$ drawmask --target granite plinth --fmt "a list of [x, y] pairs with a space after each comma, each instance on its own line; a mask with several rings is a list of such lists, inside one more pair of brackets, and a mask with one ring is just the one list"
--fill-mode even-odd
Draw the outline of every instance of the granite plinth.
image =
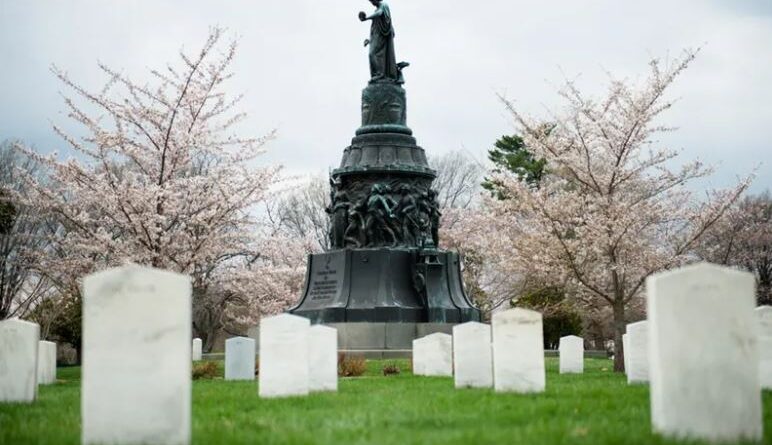
[[412, 349], [412, 340], [436, 333], [452, 333], [453, 324], [449, 323], [380, 323], [356, 322], [354, 323], [331, 323], [326, 325], [336, 328], [338, 332], [338, 349], [348, 351], [396, 351]]
[[[418, 265], [418, 253], [415, 249], [385, 248], [367, 249], [343, 249], [309, 256], [305, 291], [298, 305], [290, 310], [291, 314], [307, 317], [315, 324], [370, 322], [375, 323], [458, 323], [480, 320], [480, 311], [474, 307], [464, 292], [461, 280], [459, 257], [455, 252], [438, 251], [435, 263]], [[423, 292], [417, 287], [415, 282], [418, 272], [424, 277], [425, 287]], [[422, 266], [427, 270], [417, 270]], [[449, 327], [445, 333], [451, 334]], [[394, 338], [400, 338], [396, 332]]]

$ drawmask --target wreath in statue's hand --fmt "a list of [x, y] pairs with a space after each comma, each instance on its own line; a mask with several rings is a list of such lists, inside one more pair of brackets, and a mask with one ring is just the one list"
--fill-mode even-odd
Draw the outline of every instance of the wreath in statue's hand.
[[365, 21], [366, 19], [366, 13], [362, 11], [360, 11], [358, 15], [360, 21]]

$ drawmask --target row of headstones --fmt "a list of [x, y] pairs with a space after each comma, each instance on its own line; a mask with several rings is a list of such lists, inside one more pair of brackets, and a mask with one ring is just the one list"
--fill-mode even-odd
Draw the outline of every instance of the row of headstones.
[[[772, 388], [772, 307], [755, 308], [755, 279], [752, 274], [709, 264], [703, 263], [655, 275], [647, 279], [647, 305], [648, 321], [630, 324], [623, 341], [629, 383], [650, 381], [652, 426], [655, 431], [669, 437], [701, 439], [713, 441], [761, 440], [763, 434], [761, 388]], [[514, 309], [493, 315], [491, 327], [477, 322], [454, 326], [453, 335], [435, 334], [414, 341], [413, 360], [414, 374], [455, 376], [455, 387], [494, 387], [495, 391], [540, 392], [545, 390], [545, 378], [541, 315], [530, 310]], [[561, 372], [581, 372], [581, 338], [561, 338]]]
[[336, 329], [320, 325], [310, 326], [310, 319], [288, 314], [280, 315], [261, 319], [259, 335], [261, 340], [259, 367], [259, 396], [266, 397], [304, 396], [313, 391], [337, 391], [337, 350], [338, 338]]
[[[423, 376], [453, 376], [456, 388], [493, 388], [498, 392], [519, 392], [524, 393], [545, 391], [546, 379], [542, 338], [542, 316], [538, 312], [516, 308], [495, 314], [492, 318], [492, 326], [476, 322], [467, 322], [453, 327], [452, 335], [437, 333], [413, 340], [413, 374]], [[576, 336], [567, 336], [560, 339], [560, 373], [583, 373], [584, 340]]]
[[[628, 383], [649, 383], [649, 324], [646, 320], [626, 325], [626, 332], [623, 337], [624, 365]], [[759, 380], [760, 388], [772, 390], [772, 306], [761, 306], [754, 309], [758, 324]]]
[[[81, 438], [83, 444], [110, 443], [129, 443], [188, 444], [191, 437], [191, 372], [194, 349], [200, 359], [201, 342], [195, 340], [191, 348], [191, 282], [188, 276], [136, 266], [127, 266], [87, 276], [83, 282], [81, 416]], [[322, 326], [310, 327], [309, 319], [285, 314], [261, 320], [260, 335], [262, 340], [259, 373], [259, 396], [264, 397], [303, 395], [315, 390], [333, 391], [337, 390], [337, 330]], [[32, 401], [36, 398], [37, 380], [39, 325], [19, 320], [0, 322], [0, 401]], [[233, 338], [226, 341], [226, 379], [247, 378], [254, 379], [255, 359], [255, 342], [249, 338]], [[41, 382], [55, 377], [55, 346], [41, 346]], [[43, 365], [51, 362], [52, 369]]]
[[[263, 318], [260, 324], [260, 336], [264, 339], [259, 364], [259, 396], [264, 397], [274, 397], [306, 395], [310, 392], [325, 391], [337, 391], [337, 329], [320, 325], [310, 326], [310, 322], [307, 318], [284, 314]], [[225, 341], [225, 380], [254, 380], [256, 367], [256, 341], [248, 337], [233, 337]], [[192, 361], [202, 360], [202, 340], [197, 338], [192, 341]]]
[[[191, 288], [189, 276], [131, 266], [94, 274], [84, 279], [83, 320], [82, 443], [190, 443], [191, 351], [189, 344], [191, 325]], [[759, 374], [759, 338], [753, 308], [755, 301], [754, 277], [750, 274], [704, 264], [656, 275], [647, 281], [649, 325], [648, 331], [653, 429], [666, 435], [720, 440], [761, 439], [761, 396]], [[498, 390], [529, 392], [544, 390], [545, 378], [540, 315], [531, 311], [513, 310], [494, 315], [491, 349], [492, 379]], [[260, 363], [260, 396], [306, 395], [309, 372], [310, 325], [307, 319], [286, 315], [265, 319], [261, 325], [261, 338], [265, 339]], [[3, 350], [15, 350], [18, 344], [11, 334], [0, 337]], [[33, 326], [32, 342], [38, 341], [39, 328]], [[324, 360], [335, 362], [334, 346]], [[418, 359], [414, 366], [420, 375], [423, 366]], [[16, 374], [21, 369], [11, 368], [4, 375]], [[486, 329], [469, 324], [466, 329]]]
[[38, 386], [55, 383], [56, 379], [56, 343], [48, 341], [40, 341], [40, 328], [38, 324], [17, 319], [0, 320], [0, 402], [32, 402], [36, 399]]

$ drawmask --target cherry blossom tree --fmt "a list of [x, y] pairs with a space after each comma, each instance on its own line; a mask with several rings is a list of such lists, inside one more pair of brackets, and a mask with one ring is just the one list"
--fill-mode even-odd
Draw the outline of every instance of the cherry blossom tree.
[[651, 60], [649, 75], [641, 82], [611, 79], [606, 95], [601, 98], [590, 97], [581, 92], [573, 81], [567, 81], [559, 92], [566, 107], [543, 118], [528, 116], [512, 102], [501, 98], [512, 115], [525, 144], [538, 159], [545, 159], [547, 172], [536, 188], [512, 174], [495, 175], [509, 198], [504, 200], [489, 199], [487, 203], [491, 217], [486, 231], [500, 237], [503, 242], [493, 243], [499, 254], [510, 259], [499, 264], [543, 281], [569, 284], [573, 295], [589, 307], [609, 307], [613, 315], [616, 371], [623, 370], [622, 336], [626, 328], [626, 311], [642, 294], [646, 278], [655, 272], [681, 265], [693, 258], [690, 254], [701, 236], [715, 224], [748, 186], [750, 177], [729, 190], [710, 192], [704, 200], [697, 200], [686, 186], [689, 181], [709, 174], [710, 170], [698, 162], [691, 162], [678, 169], [671, 168], [679, 152], [658, 146], [657, 135], [672, 129], [659, 123], [661, 114], [674, 104], [664, 96], [666, 91], [695, 58], [697, 51], [688, 51], [672, 61]]
[[440, 248], [458, 251], [462, 261], [462, 278], [466, 292], [476, 306], [482, 310], [486, 317], [494, 310], [512, 298], [521, 285], [521, 277], [502, 274], [495, 261], [489, 254], [490, 234], [480, 230], [480, 224], [487, 224], [486, 214], [480, 206], [483, 189], [485, 166], [463, 152], [452, 151], [441, 155], [430, 156], [428, 160], [431, 167], [437, 171], [437, 176], [432, 186], [438, 193], [438, 200], [442, 214], [440, 224]]
[[150, 72], [151, 81], [144, 84], [100, 63], [99, 67], [108, 79], [103, 88], [93, 91], [72, 80], [63, 69], [51, 68], [67, 90], [63, 97], [71, 118], [83, 127], [85, 135], [77, 138], [58, 126], [53, 128], [76, 154], [64, 162], [54, 156], [44, 157], [28, 149], [20, 148], [46, 165], [51, 172], [51, 183], [41, 183], [31, 176], [26, 178], [34, 192], [27, 203], [59, 220], [62, 228], [53, 235], [54, 246], [38, 259], [40, 264], [67, 293], [76, 294], [79, 286], [75, 279], [96, 270], [131, 262], [192, 275], [194, 287], [194, 332], [204, 339], [208, 350], [224, 320], [218, 315], [240, 301], [223, 291], [247, 259], [260, 256], [254, 209], [265, 200], [267, 189], [277, 180], [278, 168], [256, 166], [257, 158], [274, 134], [259, 138], [243, 137], [236, 133], [246, 114], [236, 111], [241, 96], [231, 97], [224, 91], [237, 46], [235, 41], [224, 43], [223, 30], [213, 28], [201, 50], [192, 54], [180, 51], [180, 63]]
[[[233, 274], [225, 284], [225, 289], [235, 295], [246, 296], [241, 304], [229, 306], [227, 314], [229, 319], [233, 321], [234, 332], [243, 332], [246, 328], [256, 325], [262, 317], [283, 312], [296, 304], [300, 297], [305, 283], [308, 254], [320, 252], [318, 244], [313, 236], [303, 237], [287, 236], [280, 231], [273, 231], [269, 236], [264, 236], [258, 248], [260, 254], [245, 261], [233, 270]], [[265, 230], [270, 230], [270, 226], [266, 226]]]
[[487, 206], [474, 205], [466, 208], [442, 208], [440, 236], [440, 248], [458, 251], [462, 260], [462, 277], [466, 291], [476, 306], [480, 308], [486, 318], [495, 310], [509, 307], [511, 301], [515, 299], [532, 284], [528, 276], [511, 265], [511, 248], [505, 238], [499, 236], [498, 222], [494, 217], [492, 210]]
[[34, 209], [22, 203], [27, 190], [20, 176], [29, 175], [44, 180], [45, 175], [36, 161], [15, 151], [11, 141], [5, 141], [0, 146], [0, 320], [13, 317], [26, 317], [40, 302], [51, 295], [51, 282], [36, 269], [34, 262], [36, 253], [47, 248], [46, 235], [50, 222], [36, 213]]
[[746, 196], [730, 209], [725, 218], [709, 230], [699, 243], [697, 252], [702, 258], [715, 263], [738, 267], [749, 271], [756, 276], [759, 305], [772, 304], [772, 196], [768, 191], [757, 195]]

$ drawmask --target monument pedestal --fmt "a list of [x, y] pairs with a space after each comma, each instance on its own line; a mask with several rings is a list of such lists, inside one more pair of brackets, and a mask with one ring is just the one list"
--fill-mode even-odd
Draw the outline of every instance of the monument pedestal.
[[300, 302], [289, 312], [308, 318], [314, 323], [354, 323], [367, 322], [384, 324], [455, 323], [480, 320], [480, 311], [474, 308], [464, 292], [461, 280], [459, 256], [454, 252], [432, 250], [428, 252], [416, 249], [396, 248], [352, 249], [348, 248], [309, 256], [305, 289]]
[[352, 323], [332, 323], [327, 325], [338, 329], [338, 348], [340, 352], [372, 359], [407, 358], [411, 357], [412, 343], [414, 339], [423, 337], [438, 332], [452, 335], [453, 323], [383, 323], [356, 322]]

